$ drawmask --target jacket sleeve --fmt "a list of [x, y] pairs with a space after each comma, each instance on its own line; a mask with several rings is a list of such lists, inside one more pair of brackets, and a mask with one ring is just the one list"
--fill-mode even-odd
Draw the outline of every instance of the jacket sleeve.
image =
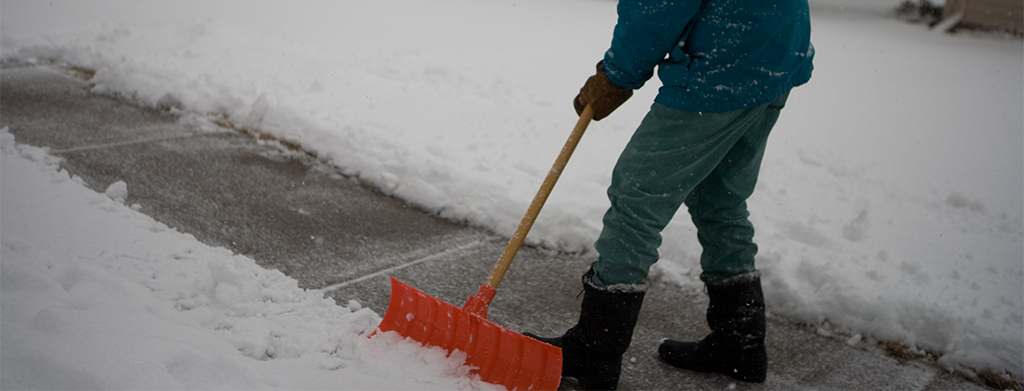
[[674, 1], [670, 0], [620, 0], [617, 7], [618, 19], [614, 31], [611, 47], [604, 56], [605, 71], [612, 83], [626, 88], [639, 89], [653, 76], [655, 66], [671, 52], [682, 47], [692, 20], [700, 9], [701, 0]]

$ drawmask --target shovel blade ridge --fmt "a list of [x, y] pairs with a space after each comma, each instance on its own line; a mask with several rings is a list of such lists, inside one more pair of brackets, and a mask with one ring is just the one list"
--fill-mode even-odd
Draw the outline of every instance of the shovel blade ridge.
[[557, 388], [561, 377], [562, 358], [560, 349], [517, 333], [424, 293], [391, 277], [392, 292], [389, 306], [379, 327], [381, 331], [392, 331], [426, 345], [437, 346], [449, 351], [459, 350], [467, 353], [466, 364], [485, 382], [502, 385], [511, 390], [553, 390]]

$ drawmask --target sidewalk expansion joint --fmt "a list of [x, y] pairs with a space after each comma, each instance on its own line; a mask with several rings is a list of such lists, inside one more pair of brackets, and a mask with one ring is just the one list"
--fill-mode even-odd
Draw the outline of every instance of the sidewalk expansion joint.
[[340, 289], [377, 277], [389, 274], [390, 273], [426, 262], [443, 258], [451, 255], [478, 248], [484, 246], [487, 241], [483, 239], [479, 239], [472, 242], [465, 244], [437, 253], [436, 253], [385, 269], [360, 277], [350, 280], [328, 286], [319, 290], [326, 293]]
[[142, 144], [181, 139], [210, 135], [215, 133], [204, 132], [202, 133], [196, 133], [182, 134], [170, 136], [155, 137], [119, 142], [83, 146], [49, 151], [52, 154], [61, 154], [93, 150], [112, 148], [130, 145]]

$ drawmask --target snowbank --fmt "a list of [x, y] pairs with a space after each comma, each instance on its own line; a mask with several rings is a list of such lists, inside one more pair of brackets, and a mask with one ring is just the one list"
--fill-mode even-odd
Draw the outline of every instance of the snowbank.
[[0, 389], [477, 389], [494, 387], [471, 377], [457, 354], [448, 359], [443, 349], [428, 349], [388, 332], [368, 339], [366, 333], [375, 329], [381, 317], [353, 301], [343, 308], [318, 292], [299, 289], [296, 281], [276, 271], [263, 270], [251, 259], [200, 243], [193, 237], [176, 231], [109, 197], [126, 194], [121, 181], [104, 194], [93, 192], [58, 168], [58, 160], [37, 148], [16, 144], [5, 127], [2, 131], [2, 211], [0, 286], [0, 343], [4, 347], [0, 362]]

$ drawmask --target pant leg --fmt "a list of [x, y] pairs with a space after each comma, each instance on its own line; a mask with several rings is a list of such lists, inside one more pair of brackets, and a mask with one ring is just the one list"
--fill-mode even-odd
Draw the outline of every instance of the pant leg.
[[604, 217], [604, 228], [595, 245], [600, 255], [594, 266], [595, 275], [591, 281], [601, 287], [616, 284], [639, 284], [647, 276], [649, 269], [659, 258], [658, 249], [662, 241], [661, 232], [692, 191], [709, 176], [750, 128], [757, 128], [764, 124], [762, 117], [770, 105], [723, 113], [707, 113], [685, 112], [654, 104], [617, 161], [608, 193], [611, 205]]
[[752, 194], [755, 188], [768, 136], [778, 117], [787, 97], [783, 97], [768, 106], [757, 122], [744, 133], [710, 174], [690, 192], [685, 201], [692, 219], [698, 231], [698, 238], [703, 250], [701, 255], [702, 279], [708, 282], [720, 281], [738, 275], [755, 271], [754, 257], [758, 249], [753, 241], [754, 228], [750, 221], [746, 201]]

